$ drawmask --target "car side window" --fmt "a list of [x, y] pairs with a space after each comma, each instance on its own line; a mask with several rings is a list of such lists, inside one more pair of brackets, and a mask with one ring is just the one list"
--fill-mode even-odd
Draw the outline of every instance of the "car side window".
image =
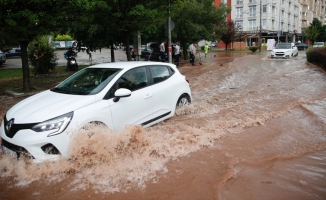
[[173, 71], [168, 67], [166, 66], [151, 66], [150, 69], [152, 76], [154, 84], [167, 80], [172, 74]]
[[109, 98], [113, 98], [114, 96], [115, 91], [121, 88], [125, 88], [131, 90], [129, 91], [133, 91], [141, 89], [148, 86], [149, 82], [148, 83], [148, 78], [146, 70], [146, 67], [137, 67], [139, 68], [135, 68], [128, 71], [119, 78], [118, 80], [112, 87], [109, 91]]

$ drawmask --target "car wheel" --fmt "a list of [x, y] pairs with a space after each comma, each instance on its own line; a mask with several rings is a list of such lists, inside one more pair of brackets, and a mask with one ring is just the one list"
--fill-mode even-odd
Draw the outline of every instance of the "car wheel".
[[180, 96], [177, 102], [176, 107], [179, 108], [184, 107], [182, 106], [189, 105], [191, 103], [190, 98], [188, 95], [184, 94]]

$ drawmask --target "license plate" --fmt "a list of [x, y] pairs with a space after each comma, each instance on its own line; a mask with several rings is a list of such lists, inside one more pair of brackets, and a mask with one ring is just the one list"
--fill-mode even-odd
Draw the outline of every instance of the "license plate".
[[17, 158], [18, 157], [16, 152], [13, 151], [2, 145], [2, 148], [3, 152], [7, 154], [13, 156], [11, 157]]

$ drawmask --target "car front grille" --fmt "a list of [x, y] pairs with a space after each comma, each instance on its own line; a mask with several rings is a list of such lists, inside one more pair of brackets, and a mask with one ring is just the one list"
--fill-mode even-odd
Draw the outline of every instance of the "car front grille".
[[284, 52], [275, 52], [275, 55], [278, 56], [284, 56], [285, 55]]
[[21, 130], [26, 129], [30, 129], [35, 125], [38, 123], [22, 124], [16, 124], [14, 123], [14, 119], [7, 120], [7, 118], [5, 115], [4, 120], [4, 130], [7, 137], [12, 138], [13, 138], [16, 133]]

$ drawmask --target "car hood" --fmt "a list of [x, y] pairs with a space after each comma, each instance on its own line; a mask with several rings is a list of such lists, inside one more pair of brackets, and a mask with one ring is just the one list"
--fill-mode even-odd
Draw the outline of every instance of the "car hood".
[[16, 123], [33, 123], [40, 122], [62, 115], [80, 108], [92, 103], [96, 101], [95, 95], [83, 96], [79, 95], [75, 95], [56, 93], [49, 90], [30, 97], [22, 101], [15, 105], [7, 112], [6, 116], [7, 120], [14, 118]]

